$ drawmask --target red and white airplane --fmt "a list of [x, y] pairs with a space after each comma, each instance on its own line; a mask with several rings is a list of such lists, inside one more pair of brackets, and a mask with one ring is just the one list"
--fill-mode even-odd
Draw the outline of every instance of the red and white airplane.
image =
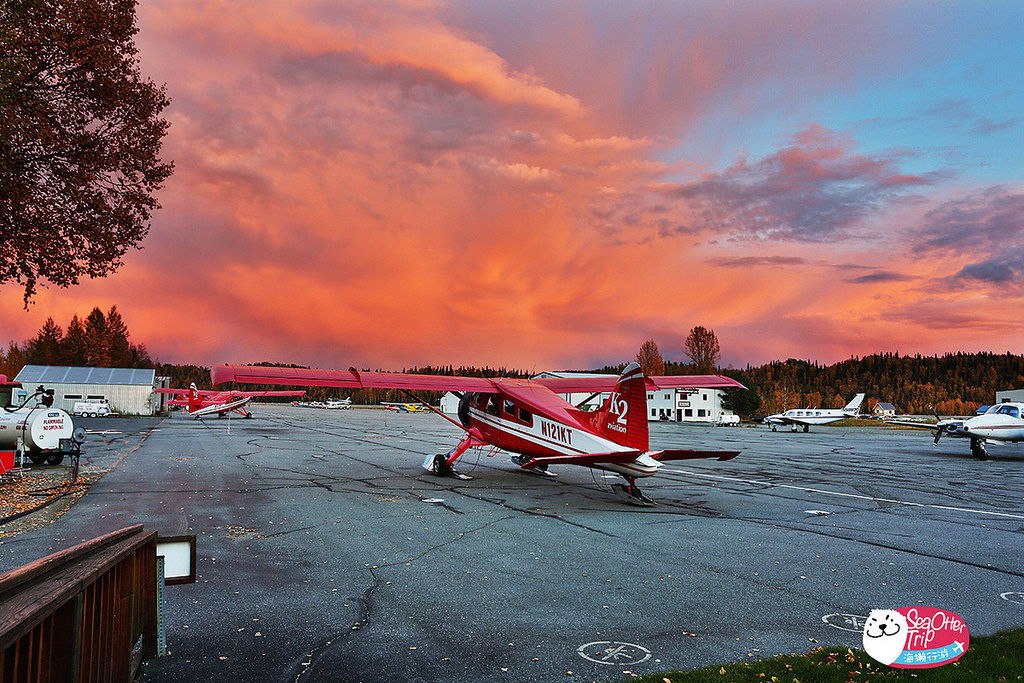
[[[739, 382], [723, 376], [706, 375], [645, 377], [637, 363], [629, 364], [619, 377], [596, 377], [519, 379], [446, 376], [257, 366], [218, 366], [211, 369], [213, 385], [229, 382], [356, 388], [397, 388], [462, 429], [466, 433], [458, 445], [447, 454], [428, 456], [423, 467], [437, 474], [469, 479], [455, 471], [454, 464], [469, 448], [488, 446], [518, 454], [512, 460], [525, 470], [545, 474], [550, 464], [572, 464], [602, 469], [622, 475], [628, 485], [614, 485], [632, 504], [649, 505], [654, 503], [640, 491], [635, 479], [655, 475], [665, 461], [700, 458], [732, 459], [739, 451], [651, 450], [649, 444], [646, 396], [648, 390], [660, 389], [743, 388]], [[418, 390], [461, 392], [457, 422], [409, 393]], [[558, 393], [592, 392], [597, 395], [610, 390], [611, 394], [599, 411], [583, 412], [559, 397]]]
[[264, 391], [250, 392], [198, 390], [195, 383], [191, 383], [188, 389], [178, 389], [160, 388], [153, 390], [157, 393], [174, 394], [176, 398], [169, 400], [167, 404], [186, 406], [191, 416], [196, 419], [213, 415], [221, 417], [230, 412], [236, 413], [246, 418], [251, 418], [253, 414], [245, 407], [253, 398], [265, 396], [302, 396], [305, 391]]

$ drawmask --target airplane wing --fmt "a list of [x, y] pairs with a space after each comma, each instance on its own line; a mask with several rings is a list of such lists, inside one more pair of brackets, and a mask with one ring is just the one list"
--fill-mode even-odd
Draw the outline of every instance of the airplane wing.
[[713, 451], [691, 450], [664, 450], [659, 452], [652, 452], [651, 456], [659, 461], [681, 460], [688, 459], [711, 458], [716, 458], [721, 461], [728, 460], [733, 458], [740, 454], [740, 451]]
[[247, 383], [307, 386], [323, 386], [349, 388], [387, 388], [411, 390], [498, 393], [493, 381], [486, 378], [375, 372], [364, 372], [353, 369], [341, 370], [255, 366], [234, 366], [224, 365], [211, 368], [212, 381], [214, 385], [232, 381]]
[[605, 453], [595, 454], [565, 455], [534, 457], [520, 464], [523, 468], [528, 469], [543, 465], [554, 464], [571, 464], [584, 466], [603, 463], [626, 463], [635, 461], [643, 452], [638, 450]]
[[[690, 389], [713, 388], [733, 388], [746, 389], [741, 383], [730, 378], [718, 375], [680, 375], [676, 376], [658, 376], [646, 377], [646, 384], [648, 389]], [[617, 376], [599, 377], [538, 378], [530, 381], [541, 384], [556, 393], [595, 392], [611, 391], [619, 379]]]
[[[594, 454], [546, 456], [532, 458], [522, 463], [523, 468], [533, 468], [541, 465], [558, 464], [591, 465], [605, 463], [627, 463], [635, 461], [644, 452], [637, 450]], [[738, 456], [740, 451], [708, 451], [686, 450], [665, 450], [648, 452], [650, 456], [660, 461], [707, 458], [716, 458], [721, 461], [728, 460]]]
[[945, 428], [936, 423], [927, 423], [902, 420], [884, 420], [883, 425], [893, 425], [912, 428], [923, 429], [928, 429], [934, 431], [943, 431]]
[[[216, 390], [197, 390], [198, 395], [205, 399], [217, 401], [228, 401], [232, 396], [265, 395], [299, 395], [295, 393], [289, 392], [278, 394], [274, 392], [228, 392]], [[179, 396], [186, 396], [190, 393], [191, 389], [157, 388], [152, 390], [154, 393], [167, 394]]]
[[271, 390], [267, 391], [257, 391], [251, 392], [235, 391], [229, 392], [232, 396], [243, 397], [265, 397], [269, 396], [274, 397], [299, 396], [303, 395], [305, 392], [304, 390], [286, 391], [278, 391]]
[[[499, 393], [498, 383], [521, 383], [526, 380], [513, 380], [437, 375], [359, 371], [353, 369], [341, 370], [256, 366], [238, 366], [224, 365], [210, 368], [213, 385], [231, 381], [247, 383], [307, 386], [326, 386], [348, 388], [387, 388], [413, 390]], [[648, 387], [652, 389], [689, 388], [745, 388], [742, 384], [730, 378], [717, 375], [650, 376], [646, 378]], [[618, 381], [618, 376], [601, 377], [555, 378], [539, 378], [528, 381], [543, 386], [556, 393], [612, 391]]]

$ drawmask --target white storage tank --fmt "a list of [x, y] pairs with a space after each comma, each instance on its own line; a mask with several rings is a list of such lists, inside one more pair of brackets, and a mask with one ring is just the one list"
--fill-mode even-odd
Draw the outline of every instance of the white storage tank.
[[14, 410], [0, 409], [0, 450], [16, 450], [20, 438], [27, 453], [32, 461], [38, 463], [45, 461], [51, 464], [60, 464], [65, 454], [77, 451], [74, 425], [71, 416], [62, 410], [56, 408], [39, 406], [33, 408], [25, 407]]

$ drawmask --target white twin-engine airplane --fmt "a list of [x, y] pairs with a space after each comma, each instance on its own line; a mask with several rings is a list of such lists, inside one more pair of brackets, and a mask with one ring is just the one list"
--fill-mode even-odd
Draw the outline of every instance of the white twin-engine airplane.
[[811, 425], [823, 425], [858, 416], [860, 406], [865, 397], [865, 393], [859, 393], [843, 409], [821, 409], [817, 408], [795, 409], [788, 410], [783, 413], [767, 416], [764, 421], [771, 426], [772, 431], [777, 431], [778, 425], [790, 425], [793, 432], [797, 431], [798, 427], [802, 426], [804, 432], [808, 432]]
[[[638, 505], [654, 504], [636, 485], [636, 479], [655, 475], [665, 461], [700, 458], [727, 460], [738, 455], [738, 451], [653, 450], [649, 446], [646, 394], [650, 390], [665, 388], [743, 388], [739, 382], [723, 376], [705, 375], [645, 377], [637, 363], [630, 363], [618, 377], [541, 378], [533, 379], [487, 378], [310, 369], [257, 366], [221, 366], [210, 369], [214, 386], [229, 381], [247, 383], [358, 388], [393, 388], [408, 393], [415, 390], [450, 391], [461, 393], [458, 422], [417, 398], [422, 405], [452, 422], [466, 433], [458, 445], [447, 454], [428, 456], [423, 466], [436, 474], [468, 479], [455, 471], [454, 464], [468, 448], [489, 446], [514, 453], [513, 462], [525, 470], [543, 474], [551, 464], [572, 464], [602, 469], [622, 475], [629, 486], [619, 484], [612, 488], [625, 494], [628, 502]], [[599, 411], [589, 412], [578, 409], [556, 394], [587, 392], [597, 393], [612, 392]]]
[[889, 420], [885, 424], [932, 430], [935, 434], [933, 445], [937, 445], [943, 435], [970, 439], [971, 452], [974, 457], [980, 460], [988, 460], [988, 454], [986, 444], [991, 442], [1004, 443], [1024, 441], [1024, 403], [1008, 402], [991, 406], [985, 413], [966, 419], [938, 419], [938, 423], [930, 424], [909, 421]]

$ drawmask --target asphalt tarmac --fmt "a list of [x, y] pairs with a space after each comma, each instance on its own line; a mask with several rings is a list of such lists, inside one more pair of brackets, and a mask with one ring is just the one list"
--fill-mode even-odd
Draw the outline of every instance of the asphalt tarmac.
[[935, 449], [929, 433], [878, 428], [819, 427], [806, 434], [755, 427], [724, 428], [668, 423], [651, 424], [652, 447], [741, 449], [734, 461], [677, 461], [641, 484], [657, 507], [630, 507], [609, 490], [612, 479], [590, 468], [552, 466], [557, 478], [523, 473], [503, 453], [467, 452], [460, 466], [470, 481], [434, 477], [420, 468], [425, 456], [449, 450], [459, 439], [458, 429], [433, 415], [366, 410], [331, 411], [258, 404], [254, 419], [94, 419], [85, 461], [112, 468], [71, 510], [51, 524], [0, 540], [0, 571], [112, 530], [140, 522], [164, 535], [195, 533], [198, 538], [198, 582], [167, 588], [168, 656], [143, 663], [140, 681], [591, 681], [756, 659], [828, 645], [860, 647], [862, 620], [871, 609], [922, 605], [946, 609], [963, 617], [974, 637], [1024, 624], [1024, 447], [992, 445], [987, 463], [971, 459], [966, 441], [947, 438]]

